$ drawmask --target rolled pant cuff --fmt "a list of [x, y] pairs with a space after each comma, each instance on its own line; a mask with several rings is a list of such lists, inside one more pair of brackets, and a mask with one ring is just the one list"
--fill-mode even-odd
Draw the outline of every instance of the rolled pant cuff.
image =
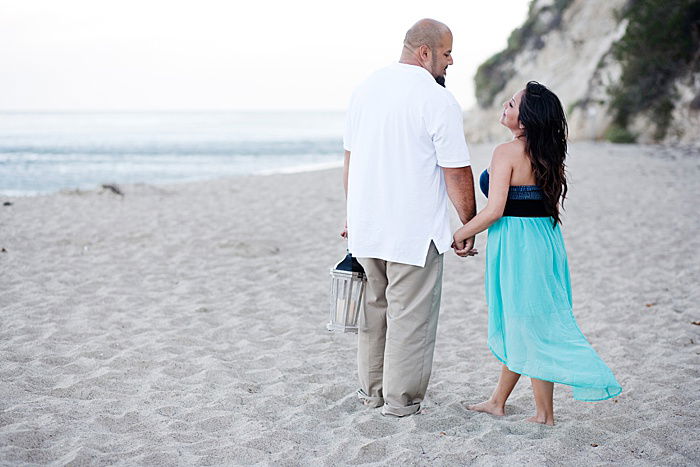
[[398, 417], [402, 417], [414, 414], [420, 410], [420, 403], [416, 403], [411, 405], [400, 407], [392, 406], [387, 403], [385, 403], [382, 409], [382, 414], [392, 416]]
[[365, 393], [361, 388], [357, 392], [358, 398], [367, 406], [371, 407], [376, 408], [380, 407], [384, 405], [384, 398], [380, 396], [370, 396]]

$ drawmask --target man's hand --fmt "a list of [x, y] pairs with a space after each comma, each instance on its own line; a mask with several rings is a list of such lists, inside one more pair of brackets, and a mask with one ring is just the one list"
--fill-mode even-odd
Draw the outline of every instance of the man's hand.
[[455, 252], [458, 256], [463, 257], [474, 256], [478, 254], [478, 250], [474, 249], [475, 236], [467, 239], [458, 239], [456, 234], [452, 246]]

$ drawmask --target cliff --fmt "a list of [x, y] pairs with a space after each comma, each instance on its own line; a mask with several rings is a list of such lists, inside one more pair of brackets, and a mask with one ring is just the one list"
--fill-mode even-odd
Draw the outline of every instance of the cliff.
[[561, 99], [568, 117], [571, 140], [607, 139], [618, 142], [672, 142], [693, 143], [700, 140], [700, 0], [532, 0], [526, 22], [511, 34], [506, 48], [481, 65], [475, 77], [477, 105], [465, 113], [465, 129], [469, 142], [496, 141], [509, 137], [509, 132], [498, 124], [502, 104], [530, 80], [536, 80], [552, 89]]

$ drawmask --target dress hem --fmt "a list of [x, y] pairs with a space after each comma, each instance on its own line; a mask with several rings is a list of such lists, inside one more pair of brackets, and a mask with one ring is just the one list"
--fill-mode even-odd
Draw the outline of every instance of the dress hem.
[[[585, 387], [579, 386], [575, 386], [571, 384], [546, 378], [543, 378], [527, 374], [521, 371], [518, 371], [510, 367], [505, 359], [501, 358], [494, 350], [489, 343], [488, 347], [495, 357], [511, 371], [520, 375], [541, 380], [559, 384], [563, 384], [569, 386], [573, 388], [592, 389], [605, 389], [607, 392], [607, 388]], [[574, 399], [585, 402], [594, 402], [607, 400], [615, 397], [621, 394], [622, 390], [620, 387], [620, 390], [616, 393], [607, 397], [595, 399], [583, 399], [574, 397]]]

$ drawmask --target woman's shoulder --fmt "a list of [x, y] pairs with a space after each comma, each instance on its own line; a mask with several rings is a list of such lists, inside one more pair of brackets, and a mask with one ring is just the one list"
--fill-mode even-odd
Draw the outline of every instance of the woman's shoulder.
[[524, 144], [518, 140], [515, 140], [503, 143], [496, 146], [493, 151], [492, 158], [493, 162], [499, 162], [503, 163], [519, 161], [525, 153]]

